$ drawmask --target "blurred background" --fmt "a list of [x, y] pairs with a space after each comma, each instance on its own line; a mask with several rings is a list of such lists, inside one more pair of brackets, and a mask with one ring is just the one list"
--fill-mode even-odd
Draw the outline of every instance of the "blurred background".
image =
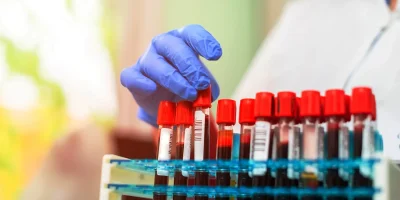
[[101, 160], [102, 154], [111, 153], [127, 157], [141, 158], [154, 156], [154, 152], [142, 154], [132, 149], [155, 149], [152, 145], [152, 128], [136, 118], [136, 105], [129, 92], [120, 85], [119, 74], [123, 68], [133, 65], [146, 48], [152, 37], [163, 32], [190, 24], [200, 24], [212, 33], [222, 45], [224, 56], [217, 62], [205, 62], [219, 82], [221, 89], [221, 97], [230, 97], [261, 42], [278, 18], [285, 0], [256, 0], [252, 1], [230, 0], [217, 1], [209, 0], [196, 1], [174, 0], [85, 0], [0, 0], [0, 199], [98, 199]]

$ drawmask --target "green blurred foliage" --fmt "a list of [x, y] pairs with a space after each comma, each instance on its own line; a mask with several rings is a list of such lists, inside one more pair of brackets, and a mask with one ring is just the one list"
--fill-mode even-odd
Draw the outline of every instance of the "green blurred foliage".
[[[17, 199], [23, 189], [23, 185], [26, 178], [26, 170], [30, 166], [23, 164], [26, 158], [40, 158], [41, 153], [48, 151], [52, 143], [64, 133], [70, 120], [67, 114], [66, 107], [66, 99], [65, 94], [62, 88], [58, 83], [43, 76], [40, 72], [40, 58], [36, 49], [27, 50], [20, 47], [13, 41], [7, 38], [0, 37], [0, 46], [4, 47], [8, 76], [11, 77], [16, 75], [29, 77], [38, 89], [39, 93], [39, 104], [32, 111], [28, 111], [29, 116], [18, 117], [12, 116], [15, 114], [13, 110], [9, 110], [0, 106], [0, 144], [1, 148], [0, 155], [0, 189], [0, 199]], [[106, 47], [109, 51], [112, 61], [115, 67], [116, 59], [117, 31], [116, 24], [118, 13], [112, 6], [113, 1], [107, 0], [102, 0], [104, 7], [103, 13], [100, 20], [99, 30], [103, 36], [103, 40]], [[109, 116], [105, 116], [98, 113], [92, 113], [91, 120], [105, 129], [111, 129], [114, 123], [114, 119]], [[66, 0], [65, 5], [69, 11], [73, 12], [73, 0]], [[28, 123], [24, 123], [26, 119], [28, 119]]]
[[47, 106], [57, 109], [61, 109], [65, 107], [66, 103], [65, 97], [63, 92], [60, 86], [55, 81], [47, 80], [41, 76], [40, 71], [40, 63], [39, 58], [35, 50], [24, 50], [17, 47], [12, 41], [5, 38], [0, 38], [0, 42], [5, 46], [5, 56], [11, 75], [15, 74], [24, 75], [31, 78], [37, 85], [39, 87], [41, 104]]
[[6, 61], [10, 67], [9, 70], [11, 73], [20, 74], [28, 76], [32, 78], [36, 81], [40, 81], [39, 70], [39, 60], [38, 56], [36, 52], [31, 50], [23, 50], [17, 47], [12, 41], [5, 38], [0, 38], [0, 42], [5, 46], [5, 55]]
[[69, 11], [72, 11], [73, 7], [72, 9], [72, 1], [74, 0], [66, 0], [65, 3], [66, 3], [66, 7], [67, 7]]
[[103, 9], [103, 14], [100, 21], [101, 31], [104, 43], [110, 54], [113, 66], [114, 66], [114, 71], [116, 71], [115, 67], [117, 66], [117, 33], [118, 27], [117, 18], [118, 14], [116, 9], [112, 6], [113, 1], [107, 0], [102, 0], [104, 7], [108, 9]]
[[40, 91], [40, 103], [55, 109], [61, 109], [65, 108], [66, 104], [66, 102], [64, 94], [62, 88], [56, 83], [52, 81], [46, 80], [41, 80], [38, 84]]

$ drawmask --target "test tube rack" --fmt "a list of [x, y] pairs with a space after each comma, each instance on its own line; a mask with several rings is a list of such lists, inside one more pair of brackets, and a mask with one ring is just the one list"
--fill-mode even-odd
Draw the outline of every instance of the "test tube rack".
[[[315, 194], [327, 196], [340, 194], [350, 196], [372, 196], [374, 200], [392, 200], [397, 199], [400, 195], [400, 191], [398, 188], [398, 182], [400, 179], [400, 168], [390, 160], [382, 157], [378, 159], [365, 161], [358, 160], [340, 161], [289, 161], [285, 160], [279, 161], [261, 163], [257, 163], [250, 161], [207, 161], [201, 162], [172, 160], [167, 162], [159, 162], [155, 160], [132, 160], [113, 155], [105, 155], [103, 158], [101, 183], [100, 188], [100, 200], [120, 200], [122, 195], [133, 196], [151, 199], [154, 191], [167, 193], [169, 197], [176, 192], [181, 192], [185, 193], [189, 196], [200, 193], [207, 194], [212, 198], [216, 194], [223, 194], [231, 196], [248, 195], [256, 193], [263, 193], [277, 195], [287, 193], [303, 195], [310, 194]], [[234, 174], [241, 170], [244, 166], [250, 170], [253, 166], [261, 164], [274, 168], [278, 168], [281, 166], [297, 166], [295, 170], [300, 170], [304, 165], [315, 164], [321, 169], [335, 167], [353, 168], [363, 165], [371, 167], [373, 176], [373, 188], [349, 188], [343, 189], [335, 188], [331, 189], [323, 188], [319, 188], [315, 190], [298, 188], [241, 188], [229, 187], [225, 188], [215, 187], [207, 187], [189, 186], [185, 187], [163, 186], [153, 186], [154, 170], [158, 167], [163, 166], [170, 171], [170, 183], [172, 183], [173, 174], [176, 166], [188, 166], [187, 171], [194, 171], [197, 167], [206, 168], [212, 173], [218, 170], [224, 169], [229, 170]]]

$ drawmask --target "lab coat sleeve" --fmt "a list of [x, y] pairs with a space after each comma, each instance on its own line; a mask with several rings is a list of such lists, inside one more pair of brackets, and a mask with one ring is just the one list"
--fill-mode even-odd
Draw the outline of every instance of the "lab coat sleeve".
[[[329, 88], [341, 88], [345, 80], [354, 64], [358, 62], [373, 40], [376, 35], [388, 21], [388, 11], [384, 1], [378, 0], [297, 0], [287, 3], [278, 23], [261, 45], [248, 70], [244, 75], [233, 96], [239, 106], [240, 98], [254, 98], [256, 92], [265, 91], [275, 93], [286, 90], [295, 91], [298, 95], [304, 89], [314, 89], [323, 91]], [[240, 132], [239, 125], [235, 125], [235, 132]]]
[[376, 44], [370, 54], [365, 61], [354, 74], [349, 83], [349, 87], [346, 92], [350, 93], [353, 86], [365, 85], [371, 87], [375, 95], [377, 106], [377, 123], [378, 131], [382, 134], [384, 147], [384, 155], [400, 163], [400, 130], [399, 126], [400, 116], [400, 44], [400, 22], [398, 21], [392, 23]]

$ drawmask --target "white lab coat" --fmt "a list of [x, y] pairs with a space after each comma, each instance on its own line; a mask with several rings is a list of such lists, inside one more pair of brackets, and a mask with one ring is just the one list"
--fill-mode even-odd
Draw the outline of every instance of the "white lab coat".
[[[247, 97], [254, 97], [258, 91], [269, 91], [275, 93], [286, 90], [293, 91], [300, 95], [301, 90], [316, 89], [322, 92], [328, 89], [337, 88], [342, 88], [351, 71], [357, 66], [374, 39], [385, 25], [390, 21], [391, 17], [389, 10], [384, 0], [292, 0], [287, 3], [280, 20], [269, 36], [265, 39], [251, 65], [235, 92], [234, 99], [239, 103], [240, 99]], [[395, 160], [400, 160], [400, 139], [397, 135], [400, 131], [400, 113], [400, 22], [394, 22], [381, 38], [369, 56], [350, 80], [349, 87], [345, 89], [349, 94], [353, 86], [365, 85], [372, 87], [377, 99], [378, 128], [383, 135], [384, 143], [384, 153]], [[239, 132], [238, 124], [234, 131]]]

